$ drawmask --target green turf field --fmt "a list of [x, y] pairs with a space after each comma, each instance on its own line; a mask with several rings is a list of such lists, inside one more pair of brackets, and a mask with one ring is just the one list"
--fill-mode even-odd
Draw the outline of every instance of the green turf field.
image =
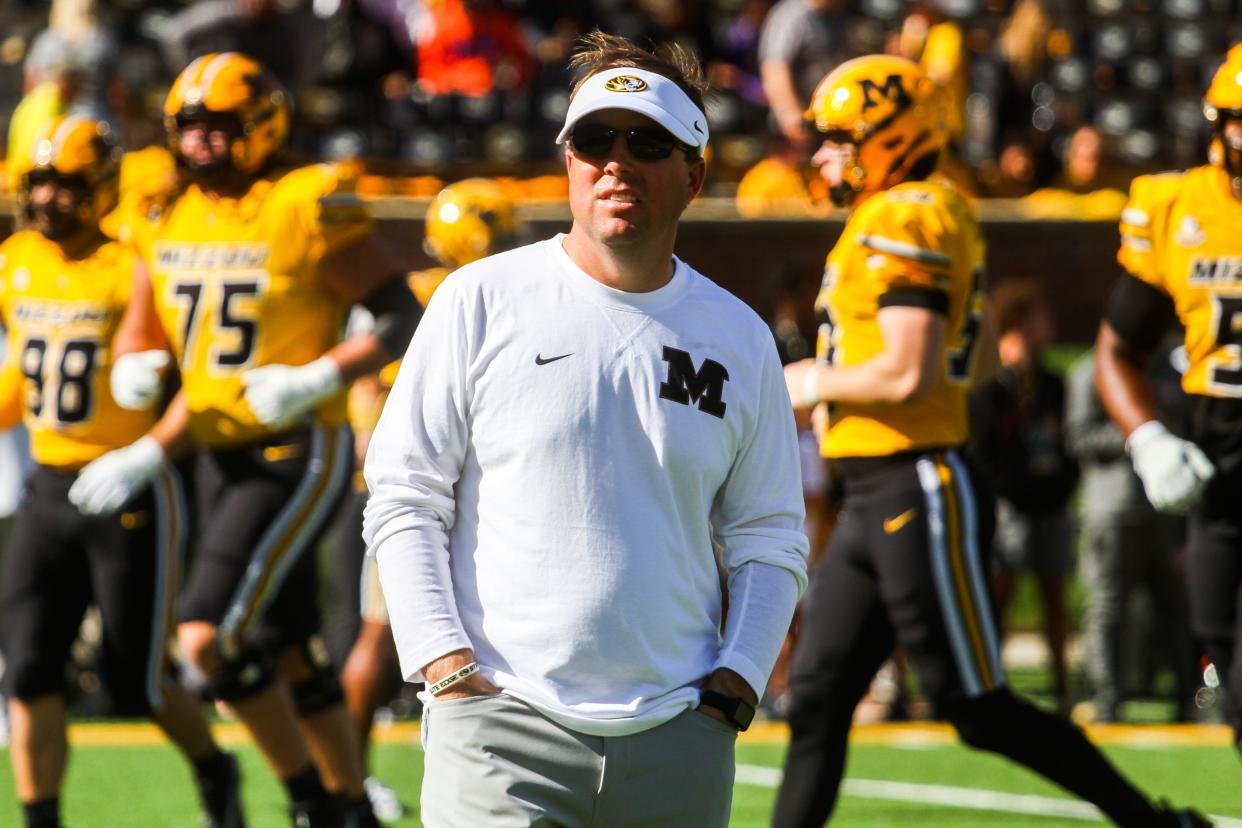
[[[919, 828], [982, 828], [986, 826], [1066, 826], [1086, 824], [1092, 817], [1057, 789], [1002, 760], [968, 751], [935, 732], [933, 738], [895, 745], [871, 741], [853, 746], [846, 791], [833, 824], [845, 826], [897, 826], [918, 819]], [[190, 828], [197, 825], [189, 772], [172, 749], [147, 739], [116, 738], [87, 726], [76, 733], [63, 810], [68, 828], [139, 826], [143, 828]], [[1242, 764], [1219, 737], [1204, 745], [1151, 743], [1144, 747], [1109, 746], [1108, 754], [1149, 792], [1230, 819], [1226, 825], [1242, 826]], [[742, 828], [766, 827], [783, 748], [779, 741], [749, 739], [738, 746], [739, 782], [735, 790], [733, 825]], [[253, 828], [285, 828], [282, 794], [251, 746], [237, 746], [246, 773], [245, 800]], [[403, 737], [375, 746], [374, 763], [378, 775], [397, 789], [414, 810], [422, 757], [414, 742]], [[5, 751], [0, 766], [0, 826], [21, 825]], [[418, 826], [413, 814], [398, 825]], [[1044, 816], [1060, 809], [1065, 816]]]

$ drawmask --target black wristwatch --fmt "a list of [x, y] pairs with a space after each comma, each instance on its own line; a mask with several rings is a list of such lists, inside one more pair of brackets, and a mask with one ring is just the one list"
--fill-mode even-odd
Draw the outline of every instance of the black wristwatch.
[[742, 699], [725, 695], [716, 691], [702, 690], [700, 696], [700, 705], [706, 705], [723, 713], [727, 721], [740, 731], [746, 731], [753, 720], [756, 711], [754, 706]]

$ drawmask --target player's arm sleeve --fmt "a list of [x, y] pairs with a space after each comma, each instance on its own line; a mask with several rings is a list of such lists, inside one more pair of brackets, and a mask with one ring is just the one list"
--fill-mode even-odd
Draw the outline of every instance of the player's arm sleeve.
[[1106, 306], [1104, 318], [1126, 345], [1142, 353], [1154, 351], [1163, 335], [1173, 323], [1176, 314], [1163, 267], [1162, 247], [1169, 232], [1168, 215], [1184, 180], [1178, 173], [1137, 177], [1131, 184], [1129, 200], [1122, 212], [1120, 224], [1120, 244], [1117, 259], [1126, 272], [1115, 286]]
[[1168, 176], [1138, 176], [1131, 184], [1129, 198], [1122, 212], [1119, 226], [1120, 238], [1117, 260], [1126, 271], [1141, 281], [1157, 286], [1163, 284], [1159, 265], [1160, 237], [1164, 229], [1164, 203], [1167, 199], [1165, 191], [1171, 189]]
[[412, 682], [422, 681], [421, 668], [446, 653], [471, 646], [458, 614], [450, 574], [448, 538], [455, 519], [454, 487], [459, 477], [467, 448], [469, 389], [467, 378], [471, 338], [464, 301], [451, 289], [438, 292], [410, 343], [391, 392], [371, 438], [363, 470], [370, 494], [365, 510], [363, 535], [369, 555], [376, 556], [404, 678]]
[[396, 273], [370, 291], [361, 303], [372, 318], [371, 333], [377, 338], [389, 357], [397, 356], [404, 352], [423, 313], [423, 308], [410, 289], [405, 274]]
[[292, 174], [293, 178], [289, 185], [288, 215], [296, 236], [306, 240], [306, 256], [313, 262], [319, 262], [326, 256], [360, 240], [372, 232], [374, 225], [368, 206], [357, 194], [354, 180], [346, 175], [334, 164], [321, 164], [299, 170]]
[[928, 207], [908, 202], [885, 204], [883, 210], [874, 212], [875, 219], [862, 227], [854, 242], [867, 251], [867, 275], [875, 286], [879, 308], [903, 306], [922, 308], [943, 316], [948, 314], [952, 267], [952, 255], [946, 248], [946, 233], [941, 224], [942, 218]]
[[1174, 322], [1176, 313], [1172, 298], [1159, 287], [1132, 274], [1125, 274], [1119, 279], [1108, 300], [1105, 310], [1104, 319], [1126, 345], [1142, 353], [1151, 353], [1156, 349], [1161, 338]]
[[712, 517], [716, 538], [722, 547], [729, 592], [729, 607], [722, 646], [715, 667], [729, 668], [743, 677], [761, 697], [790, 623], [796, 603], [807, 582], [806, 566], [809, 544], [803, 529], [804, 509], [800, 473], [800, 458], [792, 409], [774, 345], [769, 337], [761, 345], [763, 363], [755, 418], [725, 482], [715, 500]]

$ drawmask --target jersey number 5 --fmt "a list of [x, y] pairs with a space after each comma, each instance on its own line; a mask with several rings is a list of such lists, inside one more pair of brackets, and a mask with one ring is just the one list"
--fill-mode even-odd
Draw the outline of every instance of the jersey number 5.
[[[49, 400], [54, 404], [49, 413], [56, 422], [63, 424], [77, 424], [88, 419], [93, 408], [93, 380], [99, 343], [89, 339], [76, 339], [65, 342], [60, 350], [59, 359], [48, 359], [51, 348], [47, 339], [31, 336], [23, 345], [20, 364], [22, 373], [28, 381], [25, 405], [37, 419], [42, 417]], [[45, 368], [55, 366], [49, 377], [45, 372]]]
[[1226, 296], [1214, 295], [1212, 299], [1213, 323], [1217, 348], [1223, 349], [1228, 356], [1226, 360], [1210, 359], [1208, 365], [1208, 384], [1218, 393], [1232, 397], [1242, 396], [1242, 296]]
[[972, 357], [977, 342], [980, 324], [984, 313], [984, 270], [981, 266], [976, 268], [972, 274], [970, 291], [967, 300], [964, 318], [958, 334], [960, 345], [948, 351], [947, 375], [952, 382], [963, 383], [970, 380]]
[[[258, 310], [247, 306], [248, 300], [253, 301], [262, 295], [263, 282], [255, 280], [207, 283], [187, 280], [173, 283], [171, 287], [171, 300], [183, 308], [184, 319], [181, 332], [183, 369], [192, 365], [202, 321], [204, 292], [208, 292], [208, 299], [216, 308], [208, 355], [208, 364], [211, 369], [229, 371], [248, 365], [253, 356], [258, 334]], [[223, 338], [232, 336], [232, 345], [221, 346], [216, 344]]]

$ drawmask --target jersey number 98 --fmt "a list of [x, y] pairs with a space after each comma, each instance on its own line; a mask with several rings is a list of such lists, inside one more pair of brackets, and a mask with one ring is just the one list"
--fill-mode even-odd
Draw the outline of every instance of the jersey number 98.
[[76, 424], [88, 420], [93, 408], [93, 380], [100, 343], [89, 339], [75, 339], [65, 342], [59, 351], [59, 360], [55, 358], [54, 347], [43, 337], [29, 337], [23, 346], [21, 356], [21, 372], [27, 380], [25, 405], [37, 419], [43, 416], [50, 402], [53, 406], [49, 413], [56, 422], [63, 424]]

